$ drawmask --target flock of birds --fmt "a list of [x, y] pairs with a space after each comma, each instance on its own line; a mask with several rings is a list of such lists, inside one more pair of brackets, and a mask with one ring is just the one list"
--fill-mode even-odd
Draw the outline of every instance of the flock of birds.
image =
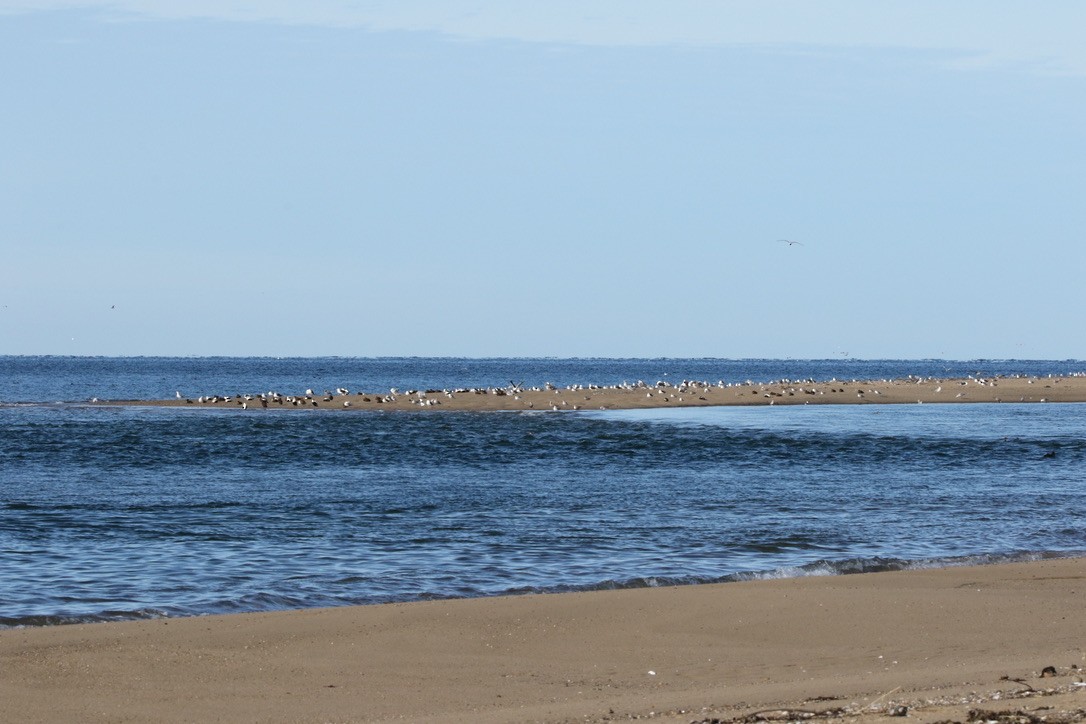
[[[560, 388], [548, 382], [541, 386], [526, 387], [524, 383], [511, 382], [507, 387], [476, 387], [448, 389], [390, 389], [388, 393], [374, 394], [355, 391], [353, 398], [349, 389], [341, 387], [318, 394], [308, 388], [303, 395], [288, 395], [275, 391], [252, 394], [216, 395], [200, 396], [194, 399], [183, 395], [179, 390], [175, 392], [176, 399], [186, 404], [235, 404], [247, 410], [251, 402], [265, 409], [273, 405], [284, 407], [321, 407], [321, 402], [333, 403], [346, 408], [354, 406], [353, 402], [381, 404], [395, 404], [399, 402], [421, 407], [431, 407], [442, 404], [441, 398], [454, 399], [459, 395], [490, 395], [520, 401], [530, 393], [573, 393], [582, 394], [585, 401], [592, 400], [591, 393], [599, 391], [646, 391], [646, 397], [660, 396], [664, 401], [686, 401], [684, 395], [707, 391], [713, 388], [725, 389], [756, 384], [749, 380], [743, 383], [726, 383], [722, 380], [715, 384], [703, 381], [684, 380], [676, 385], [665, 381], [659, 381], [653, 386], [639, 379], [636, 383], [625, 382], [613, 385], [575, 384]], [[568, 409], [580, 410], [583, 406], [560, 399], [550, 406], [552, 410]], [[528, 409], [535, 409], [535, 400], [524, 400]]]
[[[387, 393], [352, 392], [344, 386], [318, 393], [308, 388], [304, 394], [293, 395], [272, 391], [253, 394], [212, 395], [189, 398], [176, 391], [176, 399], [180, 404], [219, 405], [236, 405], [244, 409], [251, 407], [342, 408], [383, 406], [431, 408], [462, 396], [486, 396], [502, 400], [497, 404], [456, 404], [460, 408], [499, 407], [510, 409], [550, 409], [554, 411], [583, 409], [587, 402], [606, 410], [609, 404], [621, 406], [652, 406], [675, 403], [693, 405], [722, 403], [721, 392], [733, 391], [732, 399], [746, 395], [760, 396], [762, 404], [776, 404], [777, 400], [799, 404], [798, 400], [789, 401], [781, 398], [800, 397], [809, 405], [811, 397], [830, 395], [834, 401], [842, 401], [842, 394], [863, 400], [884, 395], [879, 388], [900, 390], [902, 385], [925, 385], [928, 392], [941, 396], [946, 385], [959, 387], [954, 399], [966, 398], [968, 385], [994, 389], [1003, 378], [984, 377], [978, 374], [955, 380], [948, 380], [910, 375], [901, 380], [841, 381], [835, 378], [828, 381], [782, 379], [759, 383], [749, 380], [738, 382], [686, 380], [676, 383], [661, 380], [652, 385], [641, 380], [612, 385], [576, 384], [560, 387], [548, 382], [541, 386], [529, 386], [511, 381], [508, 386], [475, 387], [448, 389], [406, 389], [390, 388]], [[645, 400], [639, 404], [620, 404], [623, 398], [633, 401], [631, 395], [641, 395]], [[746, 405], [757, 401], [746, 398]], [[1026, 384], [1034, 384], [1034, 379], [1027, 379]]]

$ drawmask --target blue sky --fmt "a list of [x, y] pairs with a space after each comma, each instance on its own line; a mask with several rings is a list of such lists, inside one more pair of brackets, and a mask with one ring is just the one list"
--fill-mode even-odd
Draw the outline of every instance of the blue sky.
[[1078, 317], [1086, 301], [1086, 122], [1086, 5], [1075, 2], [561, 2], [246, 2], [0, 0], [0, 256], [0, 354], [157, 355], [328, 355], [1086, 358]]

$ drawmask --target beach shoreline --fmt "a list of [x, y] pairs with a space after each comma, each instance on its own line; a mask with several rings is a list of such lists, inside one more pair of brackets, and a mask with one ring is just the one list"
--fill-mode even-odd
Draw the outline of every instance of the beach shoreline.
[[881, 718], [906, 711], [910, 721], [965, 720], [970, 709], [1034, 711], [1049, 715], [1049, 721], [1081, 721], [1086, 715], [1086, 618], [1080, 614], [1086, 595], [1086, 557], [992, 565], [583, 593], [533, 595], [3, 630], [0, 634], [0, 719], [26, 721], [226, 721], [606, 721], [646, 718], [667, 722], [735, 721], [762, 710], [764, 719]]
[[1086, 375], [948, 378], [914, 377], [890, 380], [790, 380], [732, 383], [685, 380], [674, 384], [666, 381], [624, 383], [612, 385], [520, 386], [417, 390], [392, 388], [382, 392], [361, 392], [345, 389], [296, 392], [223, 392], [193, 396], [177, 393], [176, 398], [151, 400], [90, 400], [90, 404], [108, 406], [153, 406], [253, 410], [321, 409], [347, 411], [377, 410], [552, 411], [647, 409], [674, 407], [847, 404], [1025, 403], [1086, 402]]

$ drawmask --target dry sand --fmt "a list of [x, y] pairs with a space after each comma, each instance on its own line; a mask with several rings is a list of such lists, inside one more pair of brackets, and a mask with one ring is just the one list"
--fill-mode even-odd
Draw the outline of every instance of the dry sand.
[[[908, 721], [967, 720], [969, 710], [1024, 712], [1019, 722], [1086, 721], [1086, 612], [1086, 558], [1016, 564], [593, 593], [524, 596], [0, 631], [0, 721], [203, 721], [334, 722], [395, 720], [436, 722], [609, 721], [645, 718], [668, 722], [737, 721], [758, 711], [762, 719], [807, 719], [810, 711], [831, 719], [881, 721], [904, 705]], [[996, 715], [980, 713], [973, 720], [995, 720]], [[1040, 676], [1051, 665], [1055, 676]]]
[[213, 407], [261, 411], [266, 403], [267, 409], [409, 410], [537, 410], [618, 409], [734, 405], [843, 404], [899, 404], [973, 402], [1086, 402], [1086, 376], [1058, 377], [1010, 377], [950, 379], [920, 378], [868, 381], [785, 381], [728, 385], [705, 382], [668, 383], [664, 385], [653, 382], [623, 386], [602, 386], [590, 385], [548, 389], [487, 388], [464, 390], [405, 390], [339, 394], [333, 391], [282, 393], [277, 396], [221, 391], [204, 395], [163, 400], [93, 401], [97, 404]]

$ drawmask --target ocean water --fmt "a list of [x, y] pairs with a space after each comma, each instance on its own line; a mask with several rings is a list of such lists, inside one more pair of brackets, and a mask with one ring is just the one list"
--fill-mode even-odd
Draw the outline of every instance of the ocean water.
[[189, 395], [340, 387], [378, 391], [393, 387], [430, 387], [672, 380], [864, 379], [920, 375], [1071, 374], [1086, 370], [1081, 361], [585, 360], [46, 358], [0, 356], [0, 625], [32, 625], [547, 591], [584, 590], [946, 565], [1086, 554], [1086, 404], [771, 407], [516, 413], [269, 411], [84, 406], [80, 401]]

